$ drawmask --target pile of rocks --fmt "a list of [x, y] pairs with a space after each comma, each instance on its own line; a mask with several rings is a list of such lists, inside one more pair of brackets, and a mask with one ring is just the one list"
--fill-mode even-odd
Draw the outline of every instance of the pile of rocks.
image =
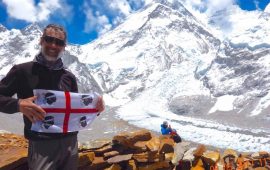
[[[93, 142], [87, 142], [79, 145], [79, 170], [161, 170], [171, 170], [175, 168], [177, 170], [202, 170], [206, 169], [221, 170], [243, 170], [248, 169], [265, 170], [270, 169], [270, 154], [262, 151], [257, 153], [242, 153], [240, 154], [233, 150], [229, 149], [225, 150], [221, 155], [219, 151], [208, 151], [204, 145], [200, 145], [196, 147], [190, 147], [189, 142], [174, 143], [170, 136], [163, 135], [155, 136], [146, 130], [134, 131], [136, 132], [122, 133], [114, 136], [112, 140], [97, 140]], [[28, 169], [27, 164], [27, 141], [21, 136], [10, 134], [0, 134], [0, 170], [24, 170]]]
[[[88, 169], [94, 169], [101, 170], [99, 169], [122, 170], [120, 169], [126, 170], [127, 169], [134, 170], [138, 169], [143, 170], [165, 169], [163, 170], [173, 169], [173, 165], [171, 162], [174, 152], [174, 141], [168, 136], [153, 136], [149, 131], [145, 130], [141, 130], [139, 131], [119, 134], [113, 137], [112, 141], [104, 142], [96, 141], [101, 145], [97, 147], [90, 146], [86, 144], [81, 145], [80, 150], [81, 150], [80, 157], [80, 163], [79, 170]], [[85, 159], [82, 158], [85, 157]]]

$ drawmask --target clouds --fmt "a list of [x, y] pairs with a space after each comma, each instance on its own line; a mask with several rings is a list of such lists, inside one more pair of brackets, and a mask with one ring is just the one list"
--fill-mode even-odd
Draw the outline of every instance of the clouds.
[[111, 1], [105, 0], [85, 0], [83, 6], [83, 11], [86, 17], [86, 19], [84, 29], [85, 32], [97, 31], [99, 35], [103, 34], [120, 23], [121, 22], [129, 15], [136, 10], [140, 8], [144, 5], [144, 0], [109, 0]]
[[[0, 10], [6, 10], [8, 16], [4, 16], [1, 21], [5, 23], [4, 25], [8, 25], [15, 26], [17, 20], [24, 21], [25, 26], [34, 22], [42, 23], [42, 25], [49, 23], [58, 23], [66, 27], [70, 34], [76, 34], [74, 40], [79, 41], [82, 39], [86, 39], [90, 40], [96, 38], [114, 28], [126, 19], [126, 17], [140, 9], [145, 5], [155, 1], [153, 0], [82, 0], [78, 1], [66, 0], [2, 0], [0, 3]], [[230, 17], [231, 13], [230, 11], [234, 10], [239, 7], [235, 5], [240, 3], [247, 4], [245, 0], [167, 0], [170, 2], [175, 1], [179, 1], [200, 20], [206, 22], [206, 26], [209, 22], [214, 23], [221, 28], [222, 31], [229, 31], [235, 23], [233, 23]], [[263, 1], [257, 0], [249, 0], [249, 4], [256, 5], [258, 10]], [[269, 12], [269, 7], [265, 10]]]
[[234, 5], [236, 4], [236, 0], [183, 0], [184, 4], [188, 6], [194, 8], [192, 9], [197, 10], [201, 12], [202, 13], [206, 13], [209, 17], [218, 11], [229, 9]]
[[83, 11], [86, 17], [86, 20], [84, 26], [84, 32], [88, 33], [92, 31], [98, 31], [99, 34], [102, 34], [106, 32], [111, 29], [111, 25], [107, 16], [106, 15], [102, 15], [99, 11], [93, 11], [93, 9], [88, 5], [90, 4], [84, 3]]
[[[19, 2], [15, 0], [3, 0], [3, 3], [6, 5], [7, 9], [7, 13], [8, 13], [10, 17], [12, 17], [16, 19], [25, 20], [31, 22], [35, 22], [36, 20], [36, 18], [32, 16], [35, 16], [35, 11], [36, 11], [34, 6], [34, 2], [31, 0], [21, 0], [20, 4]], [[23, 6], [24, 8], [21, 7]]]
[[21, 20], [28, 22], [41, 22], [49, 20], [50, 16], [56, 12], [60, 13], [63, 12], [61, 15], [63, 14], [64, 17], [64, 13], [68, 9], [70, 9], [68, 5], [58, 0], [42, 0], [38, 3], [36, 5], [34, 0], [3, 0], [3, 5], [4, 3], [7, 9], [7, 12], [10, 18]]
[[202, 21], [207, 24], [209, 23], [214, 25], [218, 27], [224, 34], [223, 36], [230, 32], [233, 28], [233, 24], [234, 24], [231, 20], [230, 16], [232, 10], [236, 10], [236, 0], [184, 0], [184, 2], [183, 2], [188, 9], [198, 18]]

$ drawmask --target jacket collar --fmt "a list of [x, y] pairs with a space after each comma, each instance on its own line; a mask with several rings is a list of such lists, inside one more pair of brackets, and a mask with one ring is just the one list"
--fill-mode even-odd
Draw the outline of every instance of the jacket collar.
[[36, 55], [33, 61], [38, 63], [46, 67], [50, 70], [60, 70], [64, 68], [64, 66], [61, 58], [59, 58], [54, 62], [47, 61], [44, 56], [40, 53]]

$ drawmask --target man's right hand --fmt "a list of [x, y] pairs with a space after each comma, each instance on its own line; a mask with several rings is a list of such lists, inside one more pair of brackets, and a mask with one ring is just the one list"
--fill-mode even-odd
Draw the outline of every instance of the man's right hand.
[[40, 121], [44, 120], [44, 119], [46, 112], [39, 106], [34, 103], [33, 104], [34, 100], [38, 97], [34, 96], [29, 98], [23, 99], [19, 99], [19, 111], [23, 113], [32, 123], [34, 123], [38, 120]]

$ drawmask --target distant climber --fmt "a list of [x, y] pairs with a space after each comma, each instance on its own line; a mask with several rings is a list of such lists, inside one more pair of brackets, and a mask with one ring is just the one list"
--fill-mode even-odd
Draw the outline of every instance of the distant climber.
[[164, 121], [161, 125], [161, 131], [162, 135], [170, 135], [172, 139], [173, 139], [175, 143], [179, 143], [183, 141], [182, 140], [178, 133], [177, 133], [176, 129], [172, 129], [170, 125], [169, 125], [167, 121]]
[[169, 135], [170, 134], [172, 130], [170, 124], [169, 126], [167, 121], [164, 121], [161, 125], [161, 131], [162, 135]]

